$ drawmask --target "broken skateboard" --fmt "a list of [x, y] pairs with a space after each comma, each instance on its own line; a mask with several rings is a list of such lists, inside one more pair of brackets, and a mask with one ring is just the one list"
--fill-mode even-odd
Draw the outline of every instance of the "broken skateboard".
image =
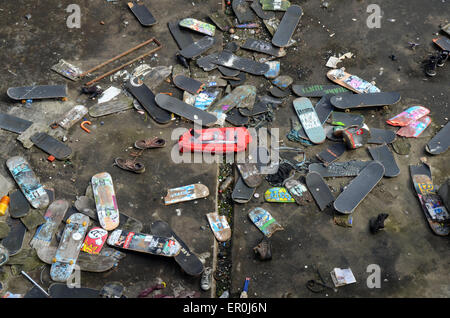
[[259, 207], [256, 207], [251, 210], [248, 215], [250, 219], [256, 226], [266, 237], [271, 237], [276, 231], [285, 230], [272, 216], [268, 211], [263, 209]]
[[178, 75], [173, 78], [173, 83], [179, 88], [192, 94], [197, 94], [201, 92], [205, 86], [206, 85], [199, 81], [189, 77], [183, 76], [185, 75]]
[[67, 97], [67, 85], [36, 85], [38, 86], [16, 87], [8, 88], [7, 93], [8, 97], [14, 100], [19, 100], [23, 102], [27, 100], [46, 99], [60, 98], [66, 101]]
[[169, 205], [198, 199], [207, 197], [209, 195], [209, 191], [208, 187], [199, 183], [195, 183], [197, 184], [193, 184], [176, 188], [169, 189], [167, 194], [164, 198], [164, 204]]
[[322, 178], [331, 177], [353, 177], [358, 175], [371, 161], [363, 161], [351, 160], [353, 161], [341, 162], [335, 162], [327, 166], [322, 165], [324, 164], [314, 163], [310, 164], [308, 168], [310, 172], [316, 172], [320, 174]]
[[346, 93], [334, 95], [330, 100], [333, 106], [340, 109], [348, 109], [368, 107], [384, 106], [388, 105], [392, 105], [400, 101], [401, 97], [400, 93], [394, 92], [380, 92], [376, 93], [347, 94]]
[[46, 207], [49, 203], [49, 198], [47, 193], [32, 170], [28, 162], [24, 158], [19, 156], [15, 156], [7, 160], [6, 164], [12, 175], [22, 192], [25, 196], [33, 208], [37, 209]]
[[45, 152], [53, 156], [58, 160], [65, 160], [69, 158], [72, 154], [72, 150], [69, 146], [47, 134], [47, 133], [40, 132], [35, 134], [29, 139], [33, 142], [35, 146], [39, 148]]
[[328, 94], [332, 94], [333, 95], [343, 93], [347, 93], [350, 91], [345, 88], [338, 85], [293, 85], [292, 88], [293, 92], [298, 96], [303, 97], [322, 97]]
[[393, 126], [399, 126], [401, 127], [406, 126], [421, 118], [430, 113], [430, 110], [422, 106], [412, 106], [399, 114], [385, 121], [389, 124]]
[[239, 203], [245, 203], [249, 202], [255, 192], [256, 188], [252, 188], [247, 186], [244, 182], [241, 176], [240, 178], [240, 175], [236, 183], [231, 196], [233, 201]]
[[106, 172], [95, 174], [91, 179], [92, 188], [96, 205], [97, 213], [100, 224], [105, 230], [110, 231], [116, 228], [119, 224], [119, 217], [120, 217], [115, 193], [112, 178], [110, 174]]
[[262, 7], [262, 10], [273, 11], [286, 11], [291, 5], [291, 3], [289, 1], [285, 0], [259, 0], [260, 3]]
[[120, 229], [117, 229], [112, 232], [106, 242], [111, 246], [127, 250], [169, 257], [174, 257], [180, 253], [181, 245], [173, 239], [146, 234], [125, 231]]
[[300, 20], [303, 14], [303, 11], [301, 7], [297, 5], [291, 5], [286, 11], [272, 39], [272, 44], [278, 47], [284, 47], [288, 46], [290, 40], [295, 31]]
[[1, 113], [0, 116], [0, 128], [5, 130], [19, 134], [20, 134], [27, 130], [33, 123], [30, 121], [13, 116], [5, 113]]
[[368, 150], [370, 154], [375, 161], [379, 161], [385, 168], [384, 177], [395, 177], [400, 174], [400, 170], [396, 162], [393, 154], [390, 150], [388, 146], [386, 144], [376, 147], [369, 147]]
[[207, 213], [206, 216], [207, 218], [214, 235], [219, 242], [224, 242], [230, 239], [231, 237], [231, 229], [224, 215], [220, 215], [216, 212], [212, 212], [214, 213]]
[[295, 174], [290, 178], [284, 180], [282, 185], [288, 190], [292, 197], [298, 205], [304, 205], [308, 202], [312, 201], [312, 198], [310, 193], [307, 188], [302, 181], [299, 180], [294, 178]]
[[313, 197], [322, 212], [330, 203], [334, 202], [334, 197], [329, 188], [325, 182], [320, 174], [314, 171], [310, 171], [306, 176], [306, 184]]
[[357, 76], [349, 74], [350, 73], [345, 72], [345, 67], [340, 69], [335, 69], [331, 70], [327, 73], [327, 77], [332, 81], [348, 89], [357, 93], [373, 93], [380, 92], [380, 89], [373, 84], [366, 81], [362, 79]]
[[186, 30], [181, 29], [179, 25], [179, 21], [175, 22], [170, 22], [168, 23], [168, 27], [180, 50], [182, 50], [187, 47], [191, 45], [194, 41], [190, 32]]
[[351, 214], [354, 210], [363, 200], [382, 178], [385, 172], [384, 166], [379, 162], [374, 161], [370, 163], [367, 167], [363, 169], [357, 177], [353, 179], [340, 195], [337, 198], [334, 202], [334, 206], [335, 210], [343, 214]]
[[187, 59], [191, 59], [196, 57], [202, 54], [212, 47], [215, 43], [216, 41], [215, 37], [205, 36], [203, 38], [195, 42], [194, 42], [180, 50], [179, 53], [181, 55], [185, 58]]
[[[57, 124], [63, 128], [63, 129], [67, 130], [71, 127], [78, 121], [83, 118], [83, 116], [87, 114], [88, 110], [85, 106], [81, 105], [78, 105], [74, 107], [64, 115], [61, 119], [57, 121]], [[92, 110], [92, 106], [91, 109], [89, 110]]]
[[241, 57], [235, 55], [229, 51], [224, 50], [217, 56], [213, 63], [227, 67], [232, 69], [236, 69], [254, 75], [263, 75], [267, 73], [270, 69], [269, 65], [265, 63], [261, 63], [257, 62], [252, 59]]
[[108, 232], [105, 230], [99, 227], [92, 227], [94, 228], [90, 229], [88, 233], [82, 246], [81, 251], [83, 251], [90, 254], [99, 254], [108, 236]]
[[296, 202], [292, 196], [290, 194], [286, 188], [282, 187], [274, 187], [267, 189], [264, 195], [265, 201], [269, 202], [284, 203], [294, 203]]
[[151, 223], [151, 234], [159, 236], [166, 237], [173, 239], [179, 243], [181, 247], [179, 255], [174, 256], [175, 261], [176, 261], [186, 274], [193, 276], [197, 276], [201, 275], [204, 270], [203, 264], [200, 260], [195, 254], [191, 252], [188, 246], [174, 233], [169, 224], [163, 221], [159, 220]]
[[427, 144], [425, 148], [427, 152], [431, 154], [436, 155], [446, 152], [450, 144], [450, 123], [447, 123]]
[[316, 144], [319, 144], [324, 142], [326, 138], [325, 132], [312, 104], [310, 100], [304, 97], [301, 97], [294, 100], [293, 103], [294, 108], [304, 130], [310, 141]]
[[431, 118], [428, 116], [424, 116], [413, 122], [408, 125], [401, 128], [395, 133], [400, 136], [412, 138], [416, 138], [423, 133], [424, 130], [429, 126], [431, 122]]
[[316, 157], [326, 166], [327, 166], [336, 160], [342, 155], [343, 155], [346, 150], [346, 145], [342, 143], [335, 143], [328, 147], [322, 151], [316, 154]]
[[80, 213], [75, 213], [66, 221], [66, 225], [57, 250], [50, 269], [50, 275], [53, 281], [66, 282], [69, 278], [74, 270], [79, 253], [89, 224], [89, 217]]
[[157, 21], [147, 7], [142, 3], [138, 3], [135, 1], [131, 1], [133, 2], [128, 2], [128, 6], [132, 12], [141, 24], [141, 25], [146, 26], [150, 26], [154, 25]]
[[27, 230], [23, 223], [22, 223], [20, 219], [14, 219], [9, 217], [5, 220], [10, 229], [8, 235], [2, 240], [1, 244], [8, 250], [9, 256], [12, 256], [18, 254], [22, 248], [25, 236]]
[[190, 18], [185, 18], [180, 21], [179, 24], [180, 27], [188, 28], [188, 29], [213, 37], [215, 34], [215, 26], [196, 19]]

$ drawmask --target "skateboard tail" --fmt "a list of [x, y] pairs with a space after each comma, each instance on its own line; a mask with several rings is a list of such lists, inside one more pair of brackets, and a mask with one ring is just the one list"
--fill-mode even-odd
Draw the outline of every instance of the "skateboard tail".
[[59, 282], [67, 282], [70, 277], [71, 277], [72, 273], [75, 268], [75, 263], [72, 264], [60, 262], [55, 262], [57, 263], [53, 263], [50, 269], [50, 275], [52, 279], [53, 280]]

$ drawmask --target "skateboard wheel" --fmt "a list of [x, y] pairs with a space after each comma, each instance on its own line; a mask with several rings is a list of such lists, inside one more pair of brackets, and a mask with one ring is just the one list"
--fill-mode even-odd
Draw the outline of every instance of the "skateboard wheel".
[[71, 220], [69, 218], [66, 222], [66, 224], [70, 224], [71, 222]]
[[67, 101], [69, 99], [67, 97], [63, 97], [62, 100], [63, 101]]
[[73, 260], [70, 260], [69, 263], [71, 265], [75, 264], [74, 263]]
[[24, 104], [26, 103], [26, 100], [21, 100], [21, 103]]
[[56, 258], [53, 258], [52, 261], [52, 263], [56, 263], [57, 259], [56, 261]]
[[87, 224], [87, 222], [85, 220], [82, 224], [82, 226], [86, 226]]

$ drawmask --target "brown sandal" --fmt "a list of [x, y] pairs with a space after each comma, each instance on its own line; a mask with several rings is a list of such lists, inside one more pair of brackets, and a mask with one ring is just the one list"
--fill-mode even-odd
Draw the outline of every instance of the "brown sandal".
[[137, 173], [142, 173], [145, 171], [145, 167], [142, 163], [136, 162], [133, 160], [125, 160], [121, 158], [116, 158], [115, 161], [115, 165], [125, 170], [131, 171]]
[[155, 137], [151, 139], [150, 138], [148, 139], [139, 140], [135, 142], [134, 146], [139, 149], [143, 149], [160, 148], [165, 146], [165, 140], [157, 137]]

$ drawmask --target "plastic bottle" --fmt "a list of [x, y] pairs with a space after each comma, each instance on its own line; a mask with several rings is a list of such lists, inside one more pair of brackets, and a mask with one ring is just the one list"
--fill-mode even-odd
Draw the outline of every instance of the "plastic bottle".
[[245, 280], [243, 291], [241, 293], [240, 298], [248, 298], [248, 288], [250, 279], [248, 276]]
[[219, 298], [229, 298], [229, 292], [227, 289], [226, 292], [225, 290]]
[[9, 204], [10, 200], [9, 196], [3, 196], [1, 200], [0, 201], [0, 216], [6, 215], [5, 214]]
[[219, 193], [221, 193], [225, 191], [226, 191], [226, 190], [232, 183], [234, 179], [232, 176], [228, 176], [223, 182], [221, 185], [219, 189]]

